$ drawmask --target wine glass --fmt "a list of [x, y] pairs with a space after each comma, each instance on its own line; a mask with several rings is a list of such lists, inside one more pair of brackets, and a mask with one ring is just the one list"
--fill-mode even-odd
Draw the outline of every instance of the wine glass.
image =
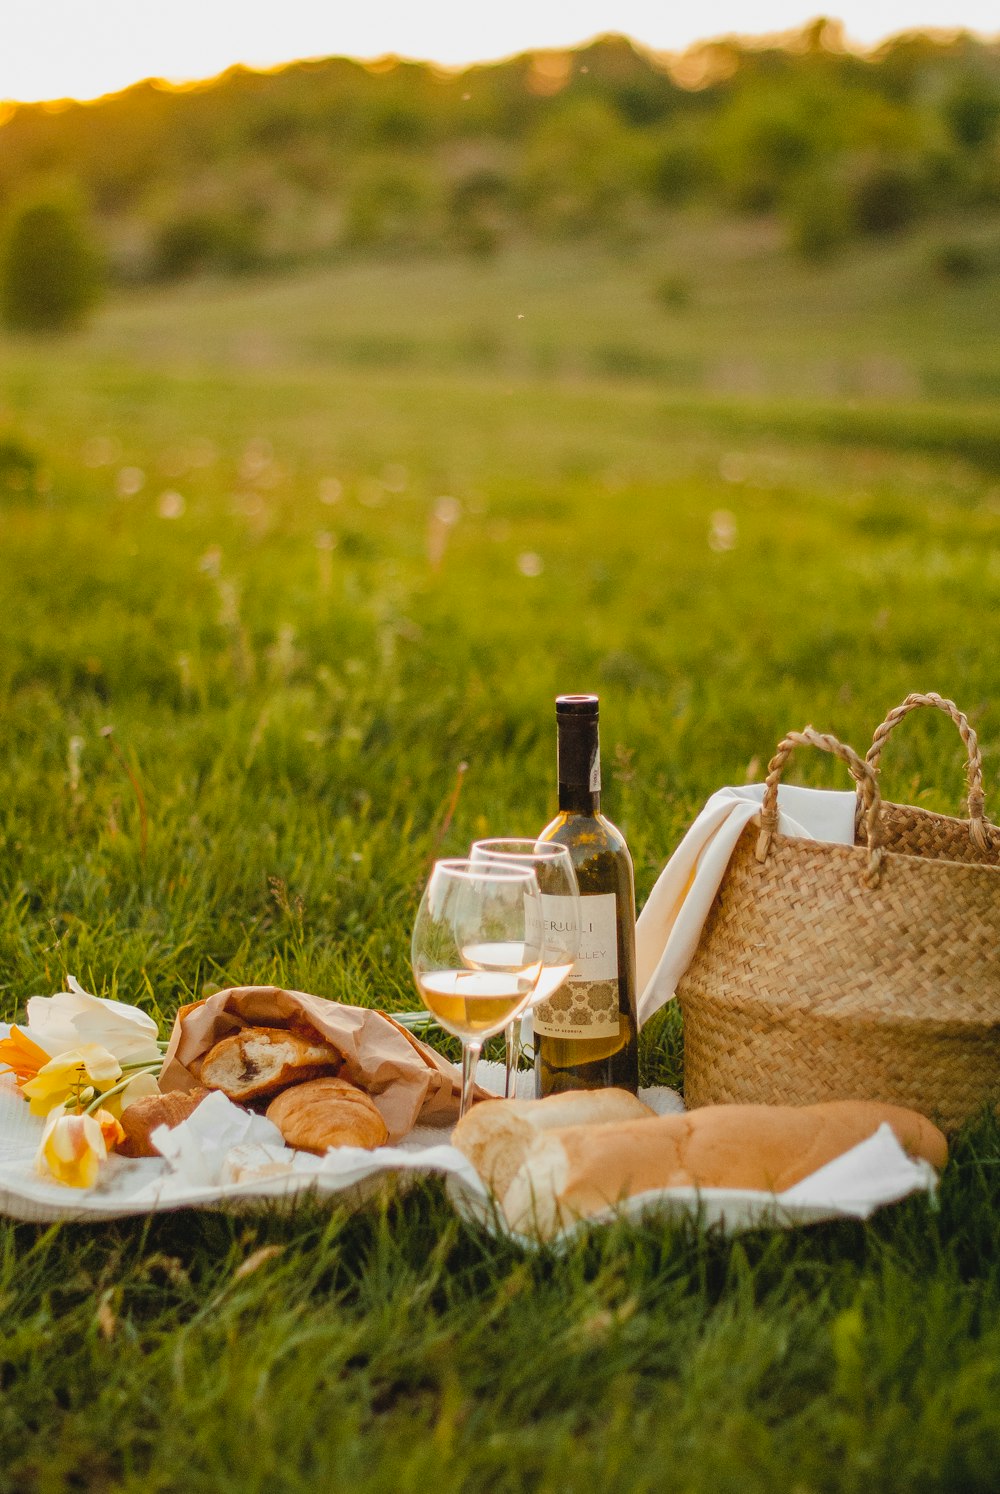
[[[471, 846], [470, 857], [475, 864], [528, 866], [535, 872], [541, 894], [544, 937], [541, 972], [529, 1005], [534, 1006], [537, 1002], [554, 994], [570, 975], [579, 949], [580, 929], [580, 894], [575, 870], [568, 847], [551, 842], [514, 838], [494, 838], [477, 841]], [[506, 1027], [505, 1098], [511, 1095], [512, 1077], [517, 1071], [519, 1045], [516, 1032], [516, 1023], [512, 1019]]]
[[483, 1041], [499, 1032], [526, 1008], [538, 983], [543, 947], [541, 895], [532, 866], [451, 859], [436, 862], [421, 901], [413, 931], [411, 957], [414, 976], [423, 1003], [441, 1026], [462, 1041], [462, 1090], [460, 1119], [472, 1103], [475, 1070]]

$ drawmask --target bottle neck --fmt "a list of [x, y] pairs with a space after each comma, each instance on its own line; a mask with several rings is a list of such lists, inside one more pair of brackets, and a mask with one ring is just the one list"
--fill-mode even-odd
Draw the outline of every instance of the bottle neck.
[[577, 813], [594, 817], [600, 812], [601, 794], [579, 786], [560, 783], [558, 793], [558, 805], [560, 813]]
[[598, 721], [593, 717], [563, 717], [558, 721], [558, 790], [560, 811], [592, 815], [600, 811], [601, 783]]

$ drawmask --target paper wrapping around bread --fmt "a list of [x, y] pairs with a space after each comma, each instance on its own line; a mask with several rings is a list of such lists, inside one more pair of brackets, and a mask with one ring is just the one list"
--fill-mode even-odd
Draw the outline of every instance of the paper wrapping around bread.
[[883, 1123], [890, 1126], [903, 1149], [940, 1169], [948, 1158], [943, 1133], [916, 1112], [881, 1103], [844, 1101], [808, 1106], [719, 1105], [647, 1120], [575, 1126], [537, 1133], [502, 1199], [503, 1210], [512, 1228], [549, 1238], [573, 1219], [591, 1217], [626, 1198], [661, 1189], [692, 1187], [744, 1189], [779, 1194], [871, 1136]]
[[369, 1093], [385, 1121], [391, 1143], [404, 1138], [417, 1122], [430, 1125], [447, 1124], [457, 1118], [461, 1089], [452, 1065], [384, 1014], [341, 1004], [308, 994], [265, 985], [226, 989], [178, 1010], [159, 1082], [162, 1092], [197, 1088], [199, 1061], [219, 1040], [249, 1026], [272, 1026], [314, 1031], [342, 1055], [342, 1075]]

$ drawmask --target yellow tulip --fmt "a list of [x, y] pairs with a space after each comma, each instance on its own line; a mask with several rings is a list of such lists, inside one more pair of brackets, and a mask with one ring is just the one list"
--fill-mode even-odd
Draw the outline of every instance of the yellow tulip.
[[107, 1158], [108, 1149], [101, 1123], [95, 1116], [84, 1114], [67, 1114], [60, 1108], [49, 1113], [35, 1163], [38, 1174], [71, 1187], [90, 1188], [96, 1181], [101, 1163]]
[[35, 1077], [22, 1085], [22, 1092], [30, 1101], [31, 1112], [37, 1116], [47, 1116], [57, 1107], [63, 1106], [76, 1095], [82, 1095], [85, 1103], [95, 1095], [111, 1087], [121, 1078], [122, 1070], [118, 1060], [106, 1049], [96, 1044], [86, 1044], [78, 1048], [59, 1055], [40, 1067]]

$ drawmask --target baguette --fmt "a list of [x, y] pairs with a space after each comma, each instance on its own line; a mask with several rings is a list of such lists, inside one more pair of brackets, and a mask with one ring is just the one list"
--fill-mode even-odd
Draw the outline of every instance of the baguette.
[[551, 1129], [650, 1119], [656, 1114], [629, 1092], [617, 1088], [597, 1091], [572, 1091], [537, 1100], [490, 1100], [477, 1103], [457, 1125], [452, 1136], [452, 1143], [468, 1158], [498, 1199], [502, 1199], [536, 1136]]
[[286, 1029], [250, 1026], [216, 1043], [202, 1060], [200, 1078], [202, 1085], [209, 1089], [222, 1091], [231, 1100], [241, 1103], [272, 1097], [290, 1085], [322, 1076], [336, 1074], [342, 1060], [337, 1050], [317, 1037], [307, 1038]]
[[626, 1198], [657, 1189], [688, 1187], [744, 1189], [780, 1193], [872, 1135], [882, 1123], [889, 1123], [904, 1150], [941, 1168], [947, 1160], [947, 1145], [941, 1132], [917, 1112], [873, 1102], [839, 1101], [807, 1107], [719, 1105], [643, 1121], [554, 1130], [537, 1135], [500, 1202], [511, 1228], [550, 1238], [573, 1219], [590, 1217]]

